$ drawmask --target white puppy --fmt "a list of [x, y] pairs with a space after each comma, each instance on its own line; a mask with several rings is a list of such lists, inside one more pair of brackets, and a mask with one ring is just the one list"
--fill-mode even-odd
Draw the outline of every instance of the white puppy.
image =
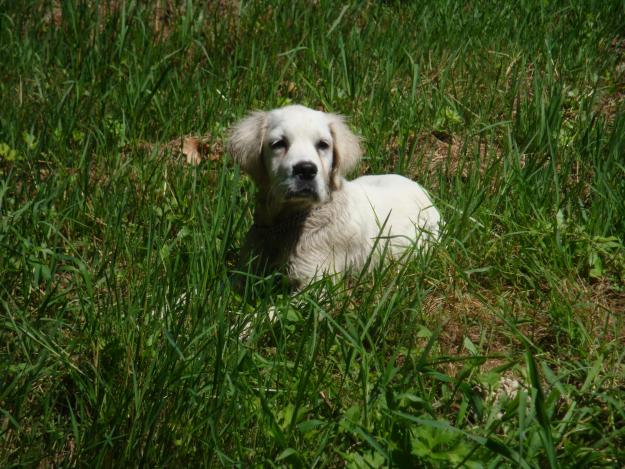
[[265, 112], [253, 112], [230, 129], [229, 151], [242, 170], [251, 176], [258, 188], [255, 220], [241, 253], [242, 265], [251, 262], [255, 273], [262, 273], [270, 269], [282, 269], [296, 286], [302, 286], [323, 274], [343, 273], [351, 269], [358, 271], [365, 266], [370, 256], [374, 262], [384, 254], [398, 257], [409, 247], [438, 238], [440, 216], [425, 190], [418, 184], [400, 175], [364, 176], [348, 182], [343, 176], [354, 168], [361, 156], [359, 140], [349, 129], [341, 116], [313, 110], [297, 104]]

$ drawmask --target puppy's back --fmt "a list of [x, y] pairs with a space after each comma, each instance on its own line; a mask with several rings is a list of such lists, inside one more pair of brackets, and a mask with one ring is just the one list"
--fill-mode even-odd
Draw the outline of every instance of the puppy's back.
[[439, 233], [440, 215], [426, 190], [419, 184], [405, 177], [395, 174], [386, 175], [364, 176], [350, 182], [355, 192], [360, 192], [359, 210], [371, 212], [370, 229], [379, 233], [383, 224], [385, 233], [391, 236], [404, 237], [412, 241], [421, 241], [438, 238]]

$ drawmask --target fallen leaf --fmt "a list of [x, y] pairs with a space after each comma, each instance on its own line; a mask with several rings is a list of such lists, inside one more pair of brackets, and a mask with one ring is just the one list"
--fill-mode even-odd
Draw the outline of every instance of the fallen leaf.
[[182, 151], [186, 158], [186, 163], [194, 165], [199, 165], [202, 160], [199, 147], [200, 142], [197, 138], [193, 137], [186, 137], [183, 142]]

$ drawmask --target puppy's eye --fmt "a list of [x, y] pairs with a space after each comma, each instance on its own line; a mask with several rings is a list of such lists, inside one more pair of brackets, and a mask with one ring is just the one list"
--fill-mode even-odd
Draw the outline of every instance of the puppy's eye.
[[329, 149], [330, 148], [330, 144], [327, 141], [323, 140], [319, 140], [321, 141], [317, 142], [317, 149], [320, 151], [324, 151]]
[[278, 139], [270, 144], [270, 147], [274, 150], [281, 150], [286, 149], [287, 145], [287, 143], [285, 139]]

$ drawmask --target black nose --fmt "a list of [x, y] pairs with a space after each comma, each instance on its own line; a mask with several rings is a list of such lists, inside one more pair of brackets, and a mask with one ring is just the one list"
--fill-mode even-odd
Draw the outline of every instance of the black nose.
[[302, 162], [293, 166], [293, 176], [296, 176], [303, 180], [310, 180], [314, 179], [318, 171], [316, 165], [310, 162]]

